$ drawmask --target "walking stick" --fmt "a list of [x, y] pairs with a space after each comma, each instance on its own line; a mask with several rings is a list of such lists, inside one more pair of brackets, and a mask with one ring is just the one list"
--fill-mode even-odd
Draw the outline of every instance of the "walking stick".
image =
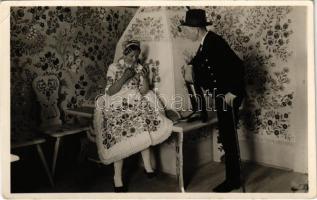
[[237, 148], [238, 153], [237, 151], [239, 161], [240, 169], [240, 176], [242, 188], [243, 193], [245, 193], [246, 192], [244, 176], [242, 168], [241, 157], [240, 153], [240, 149], [239, 145], [237, 129], [236, 124], [235, 115], [233, 107], [233, 105], [231, 106], [233, 122], [235, 134], [235, 137]]

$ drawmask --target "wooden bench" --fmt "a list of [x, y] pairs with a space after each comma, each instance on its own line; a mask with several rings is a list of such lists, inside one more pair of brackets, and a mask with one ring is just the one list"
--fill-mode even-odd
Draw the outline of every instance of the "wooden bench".
[[[191, 131], [210, 126], [214, 125], [218, 122], [216, 118], [213, 118], [204, 123], [200, 121], [186, 122], [181, 122], [175, 123], [172, 130], [174, 134], [177, 134], [176, 151], [177, 158], [176, 159], [176, 165], [177, 177], [179, 189], [181, 192], [185, 192], [184, 183], [184, 179], [183, 164], [184, 166], [183, 157], [183, 150], [184, 134]], [[69, 109], [65, 110], [65, 113], [72, 115], [74, 115], [79, 117], [83, 117], [92, 118], [93, 116], [94, 108], [92, 107], [81, 107], [79, 108], [73, 109]]]

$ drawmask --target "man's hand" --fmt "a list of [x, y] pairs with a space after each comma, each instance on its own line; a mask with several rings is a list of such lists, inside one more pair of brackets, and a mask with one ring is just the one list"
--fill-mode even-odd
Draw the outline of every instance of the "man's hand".
[[184, 68], [184, 77], [186, 82], [193, 83], [193, 66], [191, 65], [185, 65]]
[[232, 107], [233, 106], [233, 102], [236, 97], [236, 95], [235, 95], [230, 92], [228, 92], [225, 96], [225, 101], [228, 105]]

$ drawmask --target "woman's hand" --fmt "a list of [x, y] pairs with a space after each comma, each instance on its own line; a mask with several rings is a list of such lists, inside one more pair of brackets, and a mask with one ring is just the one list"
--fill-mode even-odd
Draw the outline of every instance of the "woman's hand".
[[142, 69], [140, 75], [141, 73], [141, 76], [145, 77], [143, 78], [148, 78], [149, 72], [149, 67], [148, 66], [144, 66]]

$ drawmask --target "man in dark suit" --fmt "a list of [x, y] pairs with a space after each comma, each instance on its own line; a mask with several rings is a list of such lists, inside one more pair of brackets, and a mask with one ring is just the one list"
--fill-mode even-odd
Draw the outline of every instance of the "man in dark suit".
[[[207, 31], [206, 26], [212, 24], [206, 21], [205, 11], [200, 9], [191, 9], [186, 12], [186, 19], [182, 24], [185, 32], [188, 38], [194, 41], [202, 41], [195, 56], [185, 69], [185, 78], [187, 83], [193, 83], [195, 87], [195, 92], [198, 96], [203, 97], [203, 92], [201, 88], [214, 94], [215, 106], [217, 112], [218, 124], [220, 134], [220, 138], [224, 148], [225, 154], [226, 176], [225, 181], [212, 190], [215, 192], [228, 192], [241, 187], [239, 147], [235, 128], [238, 120], [238, 110], [245, 95], [244, 82], [244, 69], [242, 60], [238, 57], [222, 37], [211, 31]], [[205, 98], [200, 98], [202, 103], [202, 120], [206, 122], [207, 116]]]

